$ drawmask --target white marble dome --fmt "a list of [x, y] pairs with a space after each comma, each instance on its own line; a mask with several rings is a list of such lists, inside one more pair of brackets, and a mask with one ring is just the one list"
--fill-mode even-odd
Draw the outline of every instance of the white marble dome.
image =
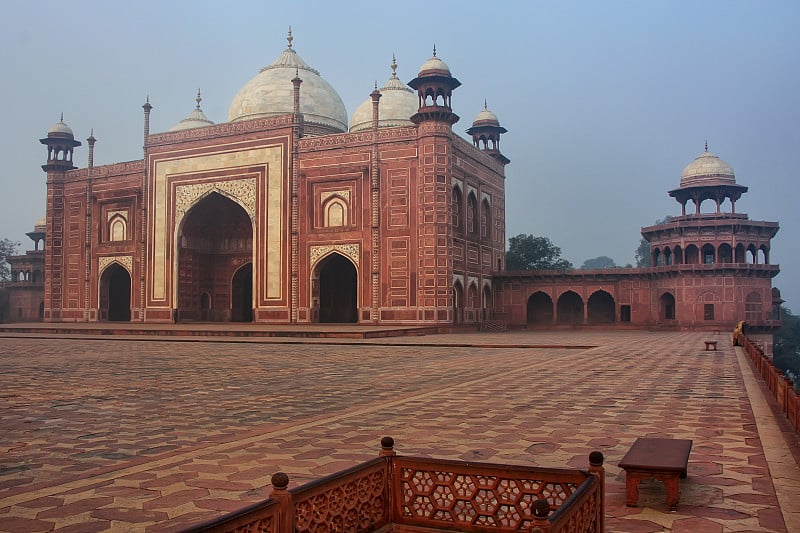
[[473, 121], [473, 127], [486, 126], [499, 126], [499, 120], [497, 116], [492, 112], [488, 108], [486, 103], [483, 110], [476, 115]]
[[728, 184], [735, 184], [735, 176], [732, 167], [726, 162], [722, 160], [717, 156], [708, 151], [707, 146], [706, 149], [684, 168], [681, 175], [680, 188], [703, 186], [710, 186]]
[[48, 137], [64, 137], [74, 139], [74, 134], [70, 127], [64, 123], [62, 114], [59, 122], [52, 126], [48, 131]]
[[452, 75], [450, 70], [446, 63], [437, 57], [435, 48], [434, 47], [433, 56], [424, 63], [423, 63], [418, 72], [418, 77], [421, 77], [435, 75], [451, 77]]
[[318, 71], [312, 68], [302, 60], [292, 47], [291, 29], [288, 36], [288, 47], [272, 64], [264, 68], [253, 78], [241, 88], [233, 100], [229, 110], [228, 120], [232, 122], [279, 115], [292, 114], [294, 107], [292, 79], [298, 76], [302, 81], [300, 92], [300, 110], [303, 114], [305, 123], [318, 125], [328, 128], [333, 132], [347, 132], [347, 113], [342, 99], [329, 83], [320, 76]]
[[169, 129], [170, 132], [186, 130], [213, 125], [214, 123], [208, 119], [200, 107], [201, 98], [199, 88], [196, 98], [196, 108], [190, 113], [188, 117]]
[[[404, 84], [397, 76], [396, 72], [397, 66], [394, 56], [391, 66], [392, 74], [387, 83], [378, 91], [382, 94], [379, 103], [379, 127], [389, 127], [409, 125], [414, 125], [410, 118], [418, 111], [419, 103], [417, 94]], [[372, 99], [368, 98], [354, 112], [350, 121], [350, 132], [357, 132], [372, 128]]]

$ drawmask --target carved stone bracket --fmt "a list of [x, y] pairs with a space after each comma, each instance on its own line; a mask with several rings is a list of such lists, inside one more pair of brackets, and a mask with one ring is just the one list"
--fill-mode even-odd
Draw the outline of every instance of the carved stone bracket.
[[133, 258], [129, 255], [124, 256], [103, 256], [98, 258], [98, 273], [102, 273], [108, 266], [115, 262], [127, 269], [128, 273], [132, 275]]
[[331, 252], [338, 252], [352, 260], [357, 267], [359, 265], [360, 255], [360, 243], [344, 243], [340, 244], [336, 244], [313, 246], [310, 247], [310, 264], [313, 268], [317, 261]]

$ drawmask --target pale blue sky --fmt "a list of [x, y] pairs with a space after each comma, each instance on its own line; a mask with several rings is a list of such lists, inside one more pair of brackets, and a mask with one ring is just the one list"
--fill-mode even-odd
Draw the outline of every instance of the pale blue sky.
[[508, 131], [500, 146], [512, 162], [507, 168], [507, 237], [526, 232], [550, 237], [576, 266], [592, 256], [609, 255], [619, 264], [632, 263], [641, 228], [666, 215], [680, 214], [680, 206], [666, 192], [678, 186], [681, 170], [700, 153], [707, 138], [710, 150], [733, 166], [739, 183], [751, 189], [736, 205], [753, 219], [778, 221], [782, 227], [772, 247], [772, 262], [781, 264], [782, 272], [774, 281], [791, 307], [800, 312], [800, 263], [797, 171], [800, 167], [800, 30], [800, 1], [598, 1], [440, 2], [220, 1], [55, 2], [4, 2], [0, 19], [0, 97], [6, 114], [0, 137], [5, 165], [0, 178], [0, 236], [22, 241], [24, 250], [33, 245], [25, 235], [45, 209], [45, 148], [38, 142], [61, 115], [84, 145], [76, 151], [76, 164], [86, 166], [86, 138], [94, 127], [96, 165], [142, 158], [142, 105], [148, 94], [153, 105], [150, 131], [164, 131], [190, 114], [198, 86], [203, 94], [202, 110], [215, 122], [223, 122], [236, 91], [284, 50], [287, 27], [292, 25], [295, 50], [339, 91], [350, 115], [377, 83], [381, 85], [389, 78], [392, 53], [397, 55], [399, 77], [408, 82], [435, 47], [462, 85], [453, 93], [453, 108], [462, 118], [453, 128], [462, 136], [486, 100]]

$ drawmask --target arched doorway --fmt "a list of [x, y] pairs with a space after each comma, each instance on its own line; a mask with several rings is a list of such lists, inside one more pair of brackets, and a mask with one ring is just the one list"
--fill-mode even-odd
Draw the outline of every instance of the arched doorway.
[[553, 302], [550, 296], [541, 291], [537, 291], [530, 296], [527, 303], [527, 324], [532, 325], [543, 325], [552, 324], [553, 320]]
[[492, 299], [490, 286], [486, 285], [483, 289], [482, 302], [482, 321], [486, 321], [491, 319], [490, 312], [492, 308]]
[[[231, 321], [238, 322], [252, 322], [253, 318], [252, 299], [252, 263], [248, 263], [236, 271], [233, 276], [231, 284]], [[203, 300], [201, 297], [201, 309], [203, 306]]]
[[465, 320], [463, 314], [464, 308], [464, 294], [463, 287], [460, 281], [456, 281], [452, 289], [453, 321], [455, 323], [461, 323]]
[[333, 253], [320, 262], [316, 270], [319, 274], [319, 323], [357, 323], [357, 292], [358, 285], [356, 268], [351, 261], [337, 253]]
[[131, 321], [131, 278], [129, 272], [118, 263], [112, 263], [103, 272], [100, 279], [100, 291], [99, 314], [101, 320], [114, 321]]
[[185, 215], [178, 233], [177, 268], [177, 308], [180, 321], [203, 320], [219, 322], [228, 321], [252, 321], [253, 253], [252, 222], [246, 211], [237, 203], [219, 193], [212, 192], [197, 202]]
[[666, 292], [660, 296], [660, 309], [659, 314], [661, 321], [670, 320], [675, 320], [676, 316], [675, 311], [675, 298], [670, 292]]
[[587, 317], [589, 324], [613, 324], [615, 321], [616, 311], [614, 298], [611, 294], [603, 290], [598, 290], [589, 297], [587, 304]]
[[557, 303], [558, 324], [568, 324], [577, 325], [583, 323], [584, 305], [582, 298], [578, 294], [573, 291], [567, 291], [560, 296]]

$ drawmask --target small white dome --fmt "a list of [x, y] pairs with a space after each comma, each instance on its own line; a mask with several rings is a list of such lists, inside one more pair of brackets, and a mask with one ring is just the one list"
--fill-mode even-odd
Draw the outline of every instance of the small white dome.
[[710, 186], [728, 184], [735, 184], [735, 176], [732, 167], [726, 162], [722, 160], [717, 156], [708, 151], [707, 146], [705, 150], [683, 169], [681, 176], [680, 185], [681, 188], [701, 186]]
[[292, 79], [298, 76], [302, 79], [300, 94], [300, 111], [304, 114], [304, 122], [328, 127], [334, 132], [345, 132], [347, 128], [347, 113], [342, 99], [329, 83], [322, 78], [317, 71], [304, 62], [292, 48], [291, 29], [288, 36], [288, 47], [272, 64], [262, 69], [260, 73], [243, 86], [234, 98], [229, 110], [228, 121], [233, 122], [264, 117], [291, 114], [294, 109], [294, 103]]
[[200, 107], [200, 103], [202, 99], [200, 95], [200, 90], [198, 89], [196, 100], [197, 104], [195, 109], [189, 114], [189, 116], [168, 130], [171, 132], [197, 128], [215, 124], [209, 120]]
[[435, 75], [451, 77], [452, 75], [448, 66], [440, 59], [436, 55], [435, 47], [434, 49], [433, 56], [424, 63], [420, 68], [418, 73], [418, 77], [422, 77], [426, 76]]
[[64, 123], [63, 118], [63, 112], [59, 122], [52, 126], [48, 131], [48, 137], [66, 137], [74, 139], [74, 134], [70, 127]]
[[[392, 69], [392, 75], [384, 86], [378, 91], [382, 94], [379, 103], [379, 127], [389, 127], [409, 125], [414, 124], [409, 118], [418, 111], [419, 104], [417, 95], [398, 78], [396, 72], [397, 64], [393, 56]], [[354, 132], [366, 130], [372, 128], [372, 99], [368, 98], [354, 112], [350, 121], [350, 132]]]
[[473, 121], [473, 127], [486, 126], [499, 126], [499, 120], [497, 116], [487, 108], [485, 103], [484, 109], [478, 113]]

